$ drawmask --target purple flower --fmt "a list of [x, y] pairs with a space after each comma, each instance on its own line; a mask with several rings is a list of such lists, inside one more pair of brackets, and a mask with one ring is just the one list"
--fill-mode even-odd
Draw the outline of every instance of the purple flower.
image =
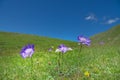
[[105, 43], [102, 41], [100, 42], [98, 43], [102, 45]]
[[67, 52], [68, 51], [68, 47], [67, 47], [63, 44], [62, 44], [58, 46], [58, 50], [63, 53]]
[[78, 36], [78, 39], [81, 44], [85, 44], [85, 45], [89, 46], [91, 41], [90, 39], [83, 36]]
[[29, 44], [25, 46], [24, 46], [21, 51], [20, 54], [23, 58], [30, 57], [31, 57], [34, 52], [34, 45], [33, 44]]
[[51, 52], [52, 50], [52, 48], [49, 48], [48, 51]]

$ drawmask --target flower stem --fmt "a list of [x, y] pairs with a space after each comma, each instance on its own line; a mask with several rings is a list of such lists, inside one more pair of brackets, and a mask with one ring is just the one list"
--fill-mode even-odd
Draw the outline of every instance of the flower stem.
[[60, 52], [59, 54], [58, 57], [59, 55], [58, 60], [58, 75], [60, 72], [60, 68], [61, 64], [60, 59]]
[[33, 69], [33, 61], [31, 56], [31, 78], [33, 75], [32, 73]]
[[79, 52], [77, 53], [80, 53], [82, 48], [82, 44], [80, 44], [79, 48]]
[[[78, 71], [79, 71], [80, 62], [79, 60], [81, 51], [82, 49], [82, 44], [80, 44], [78, 54], [78, 65], [77, 63]], [[79, 72], [78, 73], [77, 77], [79, 77]]]

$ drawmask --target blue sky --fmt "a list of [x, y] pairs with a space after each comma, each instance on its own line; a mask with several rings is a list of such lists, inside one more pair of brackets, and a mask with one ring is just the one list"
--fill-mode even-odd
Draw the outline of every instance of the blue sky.
[[95, 34], [105, 31], [118, 24], [120, 24], [120, 0], [0, 0], [0, 31], [18, 32], [21, 33], [31, 34], [43, 36], [46, 36], [54, 38], [58, 38], [67, 40], [71, 40], [76, 41], [76, 37], [79, 35], [83, 35], [87, 37], [93, 36]]

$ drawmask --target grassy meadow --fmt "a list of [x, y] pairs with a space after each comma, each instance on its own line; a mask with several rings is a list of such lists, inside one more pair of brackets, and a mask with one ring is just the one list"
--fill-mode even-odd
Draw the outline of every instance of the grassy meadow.
[[[116, 44], [107, 44], [106, 42], [103, 44], [96, 43], [98, 42], [93, 40], [97, 38], [95, 37], [92, 38], [93, 42], [91, 42], [95, 45], [87, 46], [83, 45], [81, 49], [77, 42], [73, 42], [64, 40], [54, 39], [45, 37], [41, 37], [32, 35], [20, 34], [16, 33], [0, 32], [0, 80], [119, 80], [120, 78], [120, 49], [119, 42], [114, 43]], [[28, 43], [36, 45], [35, 46], [35, 52], [32, 57], [33, 58], [27, 58], [23, 59], [20, 55], [20, 51], [22, 47]], [[70, 51], [69, 51], [63, 54], [59, 53], [55, 53], [56, 48], [61, 44], [65, 44], [67, 46], [72, 48], [74, 50]], [[52, 45], [53, 50], [52, 51], [48, 51], [48, 50]], [[114, 41], [112, 40], [112, 43], [116, 41]], [[119, 39], [120, 39], [120, 38], [116, 38]], [[93, 43], [95, 42], [96, 44]]]

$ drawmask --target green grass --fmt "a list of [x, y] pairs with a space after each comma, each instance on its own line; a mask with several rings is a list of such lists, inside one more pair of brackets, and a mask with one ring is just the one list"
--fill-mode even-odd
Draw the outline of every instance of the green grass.
[[[50, 38], [47, 37], [23, 34], [6, 32], [0, 32], [0, 80], [119, 80], [120, 76], [120, 37], [119, 30], [120, 26], [119, 25], [115, 27], [114, 27], [110, 30], [106, 32], [91, 37], [92, 41], [92, 42], [91, 46], [83, 46], [81, 50], [81, 52], [79, 52], [79, 47], [76, 42], [69, 41]], [[28, 43], [36, 45], [35, 46], [35, 52], [32, 57], [32, 59], [30, 58], [23, 59], [20, 55], [20, 51], [22, 47]], [[59, 44], [64, 44], [69, 47], [73, 47], [73, 51], [70, 51], [66, 52], [59, 60], [59, 53], [54, 52], [58, 45], [61, 45]], [[48, 49], [52, 46], [54, 47], [54, 51], [48, 53]], [[90, 75], [89, 77], [88, 77], [83, 74], [87, 71], [88, 71]], [[101, 45], [100, 46], [99, 42], [104, 40], [105, 44]], [[58, 60], [62, 61], [60, 66], [58, 66]]]
[[36, 48], [37, 51], [45, 51], [52, 46], [56, 47], [60, 44], [66, 44], [68, 46], [72, 46], [72, 47], [76, 46], [76, 43], [71, 41], [57, 39], [41, 36], [32, 35], [22, 34], [17, 33], [5, 32], [0, 32], [0, 55], [5, 55], [3, 54], [8, 55], [10, 55], [20, 52], [20, 50], [24, 45], [29, 44], [34, 44]]
[[[0, 56], [0, 80], [119, 80], [120, 76], [120, 59], [119, 61], [120, 55], [120, 47], [101, 46], [99, 47], [85, 47], [85, 45], [82, 49], [81, 53], [79, 53], [79, 48], [76, 48], [72, 51], [70, 51], [64, 54], [63, 57], [62, 61], [61, 68], [62, 75], [59, 74], [57, 68], [58, 68], [57, 63], [58, 57], [58, 53], [52, 52], [39, 51], [35, 51], [34, 55], [32, 57], [33, 63], [31, 66], [31, 58], [29, 58], [23, 59], [19, 54], [19, 53], [14, 55], [8, 56]], [[84, 71], [85, 73], [87, 70], [90, 74], [90, 76], [88, 77], [84, 75]], [[31, 73], [32, 70], [32, 75]]]
[[97, 34], [91, 37], [92, 41], [93, 46], [94, 45], [98, 45], [97, 44], [99, 45], [99, 42], [103, 41], [103, 43], [104, 41], [106, 45], [112, 46], [112, 45], [116, 46], [120, 46], [120, 24], [118, 25], [113, 27], [107, 31]]

